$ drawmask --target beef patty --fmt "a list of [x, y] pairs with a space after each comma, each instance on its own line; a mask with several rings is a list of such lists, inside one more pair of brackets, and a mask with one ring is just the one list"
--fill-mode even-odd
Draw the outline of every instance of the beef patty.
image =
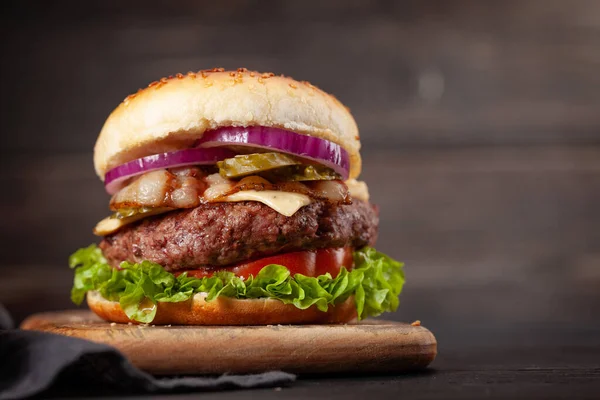
[[351, 246], [357, 248], [375, 244], [379, 221], [377, 208], [369, 203], [354, 199], [351, 205], [333, 205], [320, 201], [314, 202], [302, 208], [290, 217], [283, 216], [264, 204], [251, 201], [231, 203], [216, 203], [204, 204], [192, 209], [175, 211], [162, 215], [151, 217], [130, 225], [107, 237], [100, 243], [100, 247], [111, 265], [116, 266], [122, 261], [139, 262], [147, 260], [160, 264], [168, 271], [173, 271], [212, 266], [222, 266], [279, 253], [313, 249]]

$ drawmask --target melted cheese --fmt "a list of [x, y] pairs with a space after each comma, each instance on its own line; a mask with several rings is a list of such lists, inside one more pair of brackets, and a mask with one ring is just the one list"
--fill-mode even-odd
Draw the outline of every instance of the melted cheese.
[[311, 199], [306, 195], [298, 193], [265, 190], [267, 191], [261, 191], [249, 190], [247, 191], [241, 191], [227, 196], [223, 201], [229, 202], [250, 201], [255, 201], [263, 203], [281, 214], [290, 217], [302, 207], [311, 203]]

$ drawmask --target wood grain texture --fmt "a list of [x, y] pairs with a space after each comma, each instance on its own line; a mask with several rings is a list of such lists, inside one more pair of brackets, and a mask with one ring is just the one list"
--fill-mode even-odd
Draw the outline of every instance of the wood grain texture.
[[432, 333], [424, 327], [394, 322], [378, 321], [365, 321], [357, 324], [335, 325], [306, 325], [302, 326], [280, 325], [236, 327], [216, 327], [166, 326], [111, 324], [101, 320], [89, 311], [65, 311], [33, 315], [23, 322], [21, 329], [36, 330], [82, 338], [114, 346], [124, 353], [137, 367], [154, 374], [202, 374], [247, 373], [278, 370], [300, 373], [377, 372], [401, 372], [423, 369], [433, 361], [437, 353], [437, 342]]

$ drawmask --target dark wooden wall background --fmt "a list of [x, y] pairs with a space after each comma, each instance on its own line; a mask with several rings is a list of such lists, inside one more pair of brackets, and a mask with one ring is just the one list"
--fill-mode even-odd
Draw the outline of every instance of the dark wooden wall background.
[[72, 277], [65, 260], [72, 251], [95, 240], [90, 228], [107, 213], [108, 197], [93, 172], [91, 150], [105, 117], [125, 96], [161, 76], [216, 66], [274, 71], [310, 81], [335, 94], [352, 109], [361, 128], [364, 150], [364, 178], [370, 185], [373, 200], [382, 206], [380, 249], [407, 263], [408, 282], [396, 320], [421, 319], [437, 332], [443, 345], [548, 340], [558, 342], [572, 330], [600, 330], [600, 1], [234, 1], [215, 2], [109, 1], [83, 6], [76, 2], [21, 2], [14, 6], [4, 2], [1, 20], [0, 129], [0, 211], [0, 299], [19, 320], [33, 311], [69, 307], [68, 293]]

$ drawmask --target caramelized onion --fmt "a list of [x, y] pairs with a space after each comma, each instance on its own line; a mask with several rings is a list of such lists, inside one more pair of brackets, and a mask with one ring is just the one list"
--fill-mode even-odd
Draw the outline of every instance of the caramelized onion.
[[336, 204], [347, 204], [351, 203], [348, 189], [344, 183], [338, 180], [327, 181], [285, 182], [272, 183], [262, 177], [256, 176], [246, 177], [237, 182], [229, 180], [217, 174], [208, 175], [196, 167], [188, 167], [174, 170], [163, 170], [153, 171], [143, 175], [115, 194], [111, 200], [110, 206], [112, 210], [127, 208], [146, 207], [193, 208], [204, 202], [214, 202], [223, 201], [227, 196], [242, 191], [277, 191], [298, 193], [306, 195], [313, 199]]
[[265, 179], [257, 176], [251, 176], [241, 180], [219, 196], [213, 197], [212, 201], [218, 201], [229, 195], [242, 191], [247, 191], [251, 190], [260, 191], [275, 191], [290, 192], [304, 194], [314, 199], [328, 202], [336, 204], [347, 204], [351, 203], [347, 188], [344, 183], [338, 180], [330, 181], [289, 182], [285, 182], [271, 183]]
[[187, 167], [170, 170], [160, 170], [152, 171], [142, 175], [130, 184], [116, 193], [111, 199], [110, 206], [112, 210], [134, 207], [159, 207], [182, 208], [190, 208], [198, 206], [203, 200], [202, 196], [207, 186], [203, 178], [207, 175], [197, 167]]

